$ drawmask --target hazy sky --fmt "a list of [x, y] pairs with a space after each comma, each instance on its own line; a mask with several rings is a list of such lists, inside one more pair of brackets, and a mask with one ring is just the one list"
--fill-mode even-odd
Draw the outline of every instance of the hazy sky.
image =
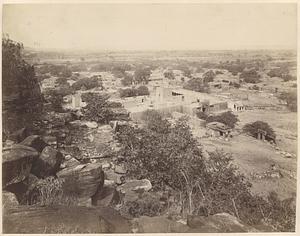
[[27, 4], [3, 5], [3, 32], [8, 33], [11, 39], [23, 42], [25, 46], [44, 48], [71, 49], [129, 50], [194, 49], [245, 49], [268, 48], [292, 49], [296, 48], [297, 36], [297, 4], [270, 3], [254, 4], [71, 4]]

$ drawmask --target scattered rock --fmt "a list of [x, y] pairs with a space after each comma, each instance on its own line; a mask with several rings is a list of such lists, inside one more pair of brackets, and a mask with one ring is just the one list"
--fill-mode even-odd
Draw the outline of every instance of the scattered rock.
[[100, 163], [102, 164], [102, 169], [107, 169], [111, 168], [111, 164], [109, 162]]
[[79, 198], [89, 198], [93, 196], [99, 190], [103, 187], [104, 181], [104, 173], [102, 170], [100, 163], [90, 163], [88, 164], [82, 164], [72, 167], [66, 168], [58, 172], [57, 176], [65, 181], [63, 187], [66, 192], [76, 192]]
[[9, 208], [14, 207], [19, 205], [19, 203], [15, 194], [10, 192], [4, 191], [2, 193], [2, 204], [3, 208]]
[[2, 176], [3, 186], [4, 188], [9, 185], [21, 182], [22, 181], [28, 176], [31, 170], [33, 161], [38, 157], [38, 152], [34, 149], [33, 148], [17, 144], [17, 145], [12, 146], [11, 148], [3, 149], [2, 166], [2, 172], [3, 170]]
[[55, 149], [50, 146], [46, 146], [43, 150], [38, 158], [34, 161], [31, 172], [32, 173], [38, 177], [41, 178], [53, 175], [55, 175], [57, 171], [58, 171], [63, 160], [63, 155]]
[[33, 234], [55, 233], [59, 234], [76, 233], [130, 233], [130, 225], [128, 221], [122, 217], [114, 209], [102, 207], [92, 208], [86, 207], [54, 206], [56, 207], [21, 206], [6, 210], [3, 215], [3, 233], [26, 234], [24, 233]]
[[33, 148], [39, 152], [43, 152], [41, 151], [47, 146], [49, 145], [46, 143], [45, 142], [39, 135], [32, 135], [30, 136], [29, 136], [23, 140], [20, 144], [26, 146], [32, 147]]

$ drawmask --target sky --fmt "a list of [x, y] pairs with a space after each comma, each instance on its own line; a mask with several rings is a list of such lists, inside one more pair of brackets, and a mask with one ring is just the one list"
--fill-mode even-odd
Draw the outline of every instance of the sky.
[[3, 32], [8, 34], [11, 39], [22, 42], [24, 46], [42, 49], [74, 49], [85, 50], [89, 49], [106, 50], [221, 50], [244, 49], [297, 49], [297, 7], [295, 3], [283, 3], [213, 4], [180, 4], [175, 4], [9, 4], [3, 6]]

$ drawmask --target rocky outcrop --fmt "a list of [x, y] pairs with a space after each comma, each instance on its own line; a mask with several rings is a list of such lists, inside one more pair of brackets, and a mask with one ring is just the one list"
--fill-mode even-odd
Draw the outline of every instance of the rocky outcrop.
[[40, 178], [43, 178], [48, 176], [55, 175], [59, 168], [63, 160], [63, 155], [55, 149], [49, 146], [48, 146], [43, 149], [43, 150], [38, 158], [34, 161], [31, 172], [35, 175]]
[[102, 171], [101, 164], [97, 163], [90, 163], [88, 164], [82, 164], [72, 167], [63, 169], [57, 173], [57, 176], [65, 182], [64, 187], [64, 191], [69, 192], [76, 191], [79, 198], [89, 198], [93, 196], [97, 191], [103, 187], [104, 181], [104, 172]]
[[23, 140], [20, 144], [26, 146], [32, 147], [33, 148], [39, 152], [42, 152], [45, 147], [49, 145], [46, 143], [45, 142], [39, 135], [32, 135], [30, 136], [29, 136]]
[[29, 134], [28, 128], [24, 127], [22, 128], [18, 130], [17, 130], [9, 135], [8, 139], [14, 141], [16, 143], [18, 143], [25, 139]]
[[192, 229], [187, 232], [192, 233], [219, 233], [240, 232], [257, 232], [257, 230], [251, 227], [241, 223], [237, 218], [227, 213], [218, 213], [220, 214], [211, 215], [207, 217], [203, 216], [188, 216], [187, 221], [187, 225]]
[[13, 233], [17, 234], [28, 233], [32, 234], [55, 233], [130, 233], [130, 226], [129, 222], [118, 214], [115, 210], [108, 208], [69, 207], [60, 206], [54, 207], [24, 207], [24, 206], [5, 210], [3, 216], [3, 233]]
[[11, 148], [3, 149], [2, 168], [3, 173], [2, 176], [3, 186], [4, 188], [12, 184], [15, 184], [23, 181], [29, 174], [31, 170], [33, 161], [38, 158], [38, 152], [34, 149], [33, 148], [21, 145], [17, 144], [19, 145], [13, 145]]

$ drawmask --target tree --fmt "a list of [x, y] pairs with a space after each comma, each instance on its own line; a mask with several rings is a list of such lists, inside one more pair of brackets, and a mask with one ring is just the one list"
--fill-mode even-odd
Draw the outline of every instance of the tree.
[[209, 88], [207, 84], [203, 82], [200, 78], [193, 78], [186, 82], [186, 84], [182, 87], [185, 89], [192, 90], [198, 92], [205, 92], [205, 93], [209, 92]]
[[109, 121], [118, 119], [118, 114], [117, 114], [112, 110], [115, 108], [119, 108], [121, 104], [120, 103], [110, 102], [109, 99], [109, 95], [104, 95], [92, 93], [84, 93], [82, 99], [83, 101], [87, 103], [87, 104], [82, 110], [84, 117], [87, 120], [94, 121], [98, 123], [107, 124], [109, 123]]
[[172, 70], [169, 70], [164, 72], [164, 77], [170, 79], [170, 80], [174, 80], [175, 78], [175, 76]]
[[297, 112], [297, 92], [292, 92], [292, 91], [290, 92], [284, 92], [280, 94], [279, 99], [280, 99], [286, 102], [289, 109], [294, 112]]
[[97, 76], [95, 75], [89, 78], [83, 78], [79, 80], [72, 84], [72, 88], [75, 90], [79, 90], [83, 88], [83, 87], [88, 90], [94, 88], [98, 87], [102, 89], [103, 89], [102, 79], [101, 76]]
[[267, 132], [266, 133], [266, 139], [269, 140], [275, 140], [276, 136], [276, 135], [274, 131], [270, 126], [268, 123], [261, 121], [254, 121], [256, 122], [246, 124], [243, 128], [243, 131], [254, 137], [257, 137], [257, 133], [261, 131]]
[[243, 82], [250, 83], [259, 83], [260, 81], [260, 76], [255, 69], [246, 70], [246, 69], [240, 74], [240, 78], [241, 78], [245, 81]]
[[131, 74], [125, 73], [125, 75], [123, 79], [121, 80], [121, 84], [124, 86], [131, 86], [133, 83], [133, 76]]
[[15, 42], [4, 35], [2, 39], [2, 86], [3, 112], [3, 128], [9, 133], [25, 126], [31, 126], [35, 121], [39, 119], [43, 106], [43, 99], [37, 77], [36, 76], [34, 67], [25, 61], [22, 54], [23, 46], [21, 43]]
[[142, 68], [137, 68], [135, 72], [134, 73], [134, 79], [136, 83], [140, 83], [147, 84], [151, 74], [151, 72], [150, 68], [146, 67], [140, 67]]
[[229, 111], [222, 113], [218, 115], [212, 115], [207, 117], [206, 121], [207, 123], [212, 122], [219, 122], [224, 124], [231, 128], [234, 128], [235, 124], [239, 121], [237, 117], [238, 116], [234, 114], [230, 111]]
[[149, 91], [148, 87], [143, 85], [141, 87], [140, 85], [137, 89], [137, 94], [138, 96], [149, 95], [150, 94]]
[[206, 72], [203, 74], [203, 81], [204, 83], [213, 82], [214, 79], [216, 75], [212, 70], [210, 70]]

